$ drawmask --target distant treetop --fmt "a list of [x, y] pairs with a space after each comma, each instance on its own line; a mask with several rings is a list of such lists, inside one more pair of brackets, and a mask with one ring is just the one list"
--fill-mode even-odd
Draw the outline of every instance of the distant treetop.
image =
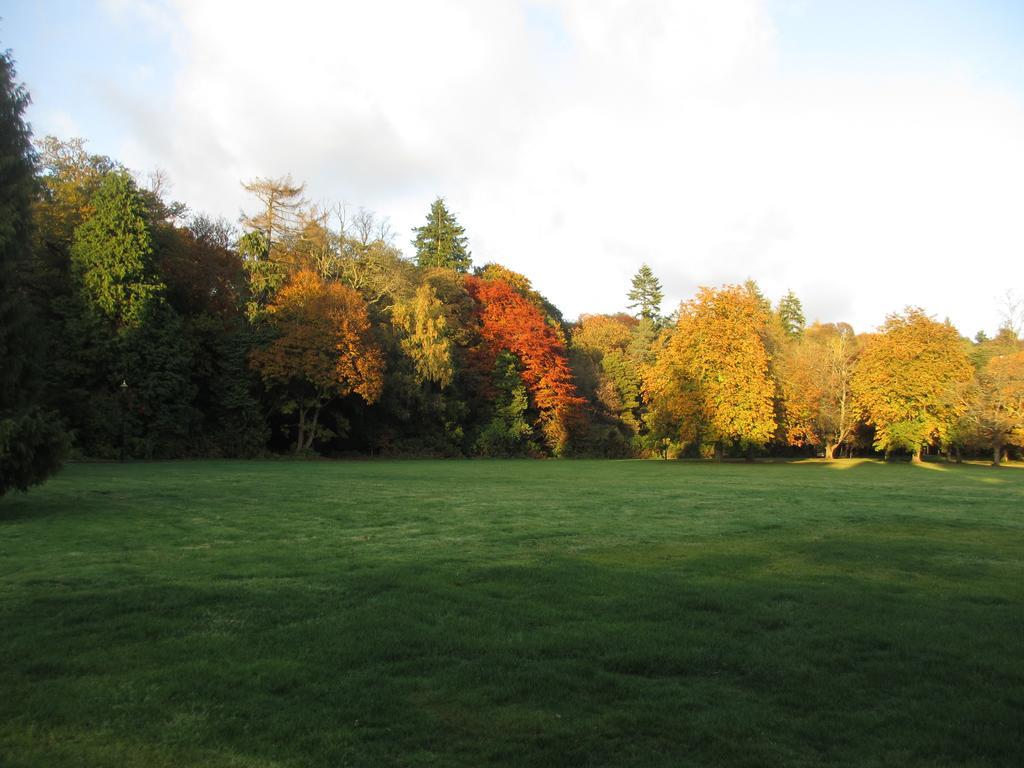
[[631, 309], [639, 309], [638, 316], [653, 321], [659, 317], [661, 304], [663, 297], [662, 287], [660, 282], [655, 276], [650, 267], [645, 262], [632, 279], [632, 287], [627, 296], [631, 303], [627, 306]]
[[464, 229], [457, 221], [454, 215], [447, 209], [443, 198], [439, 197], [432, 203], [426, 222], [423, 226], [415, 228], [416, 235], [412, 243], [416, 251], [416, 263], [422, 267], [438, 267], [449, 268], [461, 273], [467, 273], [471, 265], [471, 254], [467, 248], [467, 240]]

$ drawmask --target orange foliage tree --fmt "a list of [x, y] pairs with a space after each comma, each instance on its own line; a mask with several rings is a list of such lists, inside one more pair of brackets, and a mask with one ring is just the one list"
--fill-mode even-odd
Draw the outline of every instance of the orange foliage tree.
[[952, 427], [964, 410], [959, 393], [972, 376], [972, 370], [956, 329], [948, 324], [935, 321], [918, 308], [908, 307], [903, 314], [890, 314], [880, 333], [867, 336], [854, 372], [852, 387], [855, 400], [869, 423], [875, 427], [875, 448], [887, 451], [903, 449], [911, 452], [912, 462], [920, 461], [922, 446], [946, 440]]
[[753, 293], [741, 286], [726, 286], [719, 289], [701, 288], [696, 297], [681, 306], [677, 326], [645, 376], [645, 393], [650, 406], [648, 421], [654, 430], [658, 425], [675, 424], [677, 438], [684, 442], [710, 442], [716, 445], [716, 458], [721, 458], [725, 442], [737, 441], [750, 446], [765, 444], [773, 436], [776, 426], [773, 403], [774, 385], [769, 375], [769, 355], [765, 347], [764, 335], [770, 319], [769, 312]]
[[793, 342], [785, 347], [778, 364], [785, 412], [786, 438], [791, 445], [812, 445], [822, 448], [826, 459], [833, 459], [836, 448], [850, 437], [859, 420], [859, 413], [854, 406], [851, 387], [857, 342], [851, 327], [845, 324], [814, 324]]
[[296, 453], [311, 448], [316, 437], [320, 410], [333, 397], [356, 393], [369, 404], [377, 400], [383, 388], [384, 356], [371, 335], [371, 327], [366, 304], [358, 292], [338, 282], [326, 282], [313, 271], [304, 270], [294, 274], [289, 282], [281, 288], [268, 308], [268, 316], [277, 336], [267, 345], [252, 352], [251, 362], [267, 383], [283, 387], [287, 395], [283, 410], [298, 412]]
[[522, 364], [522, 377], [533, 405], [539, 413], [539, 426], [548, 447], [557, 455], [563, 454], [568, 447], [573, 429], [582, 415], [583, 399], [578, 395], [560, 334], [548, 323], [540, 310], [504, 280], [489, 280], [467, 275], [466, 286], [475, 303], [482, 343], [476, 351], [481, 370], [492, 371], [499, 354], [504, 351], [514, 354]]

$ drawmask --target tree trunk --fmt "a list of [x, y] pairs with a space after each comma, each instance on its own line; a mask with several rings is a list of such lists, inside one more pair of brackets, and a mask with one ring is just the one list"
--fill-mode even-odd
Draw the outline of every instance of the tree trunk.
[[835, 452], [837, 445], [828, 441], [825, 446], [824, 457], [827, 461], [831, 461], [835, 459]]
[[715, 448], [714, 459], [716, 463], [721, 463], [723, 459], [724, 455], [724, 447], [721, 441], [717, 441], [715, 444]]
[[891, 449], [887, 447], [885, 450], [884, 455], [884, 460], [885, 462], [889, 462], [891, 457]]
[[1003, 449], [1001, 445], [995, 444], [993, 446], [993, 455], [992, 466], [1000, 466], [1002, 457]]
[[922, 463], [921, 452], [921, 446], [917, 445], [919, 446], [915, 446], [911, 455], [911, 463]]
[[304, 448], [306, 450], [310, 449], [315, 438], [318, 421], [320, 406], [317, 406], [314, 410], [313, 417]]
[[297, 457], [302, 450], [305, 439], [305, 428], [306, 408], [300, 405], [298, 409], [299, 413], [299, 417], [298, 430], [294, 453]]

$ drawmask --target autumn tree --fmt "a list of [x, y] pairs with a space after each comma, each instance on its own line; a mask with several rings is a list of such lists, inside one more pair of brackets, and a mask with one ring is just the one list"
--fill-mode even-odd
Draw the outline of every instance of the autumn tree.
[[23, 490], [42, 481], [60, 468], [67, 446], [67, 437], [56, 414], [42, 407], [41, 346], [35, 308], [28, 299], [24, 278], [31, 262], [33, 234], [31, 208], [34, 188], [31, 136], [23, 117], [29, 102], [28, 93], [16, 82], [13, 64], [8, 54], [0, 54], [0, 496], [12, 488]]
[[281, 387], [286, 392], [285, 411], [298, 413], [295, 454], [311, 449], [317, 437], [321, 409], [331, 398], [356, 393], [368, 404], [377, 401], [383, 386], [384, 362], [380, 349], [373, 339], [366, 304], [356, 291], [337, 282], [325, 282], [315, 272], [304, 270], [295, 274], [278, 293], [267, 311], [277, 335], [269, 344], [253, 351], [252, 362], [267, 383]]
[[582, 374], [593, 380], [588, 388], [599, 406], [607, 415], [621, 423], [634, 436], [640, 430], [641, 380], [639, 365], [630, 353], [638, 320], [626, 314], [612, 315], [582, 315], [572, 331], [571, 350], [575, 355], [577, 375]]
[[890, 315], [879, 333], [867, 336], [851, 380], [854, 400], [870, 425], [875, 427], [875, 447], [888, 453], [894, 450], [909, 450], [913, 462], [919, 462], [924, 445], [945, 441], [951, 428], [962, 411], [956, 390], [971, 379], [972, 371], [959, 336], [951, 325], [935, 321], [918, 308], [909, 307], [901, 314]]
[[249, 314], [255, 318], [272, 299], [275, 293], [287, 280], [289, 275], [300, 268], [292, 248], [296, 233], [300, 226], [302, 212], [307, 204], [303, 196], [304, 184], [295, 184], [290, 175], [277, 178], [259, 178], [243, 183], [242, 187], [256, 198], [260, 206], [254, 214], [242, 214], [241, 223], [245, 231], [239, 242], [239, 251], [249, 278], [251, 298]]
[[301, 213], [306, 204], [303, 194], [306, 185], [294, 183], [290, 175], [277, 178], [256, 178], [242, 184], [244, 190], [256, 197], [261, 207], [256, 213], [242, 216], [242, 225], [247, 231], [260, 233], [265, 240], [267, 253], [272, 255], [276, 248], [289, 238], [298, 227]]
[[320, 206], [314, 205], [298, 212], [289, 246], [290, 250], [288, 261], [292, 270], [309, 269], [315, 272], [323, 279], [331, 279], [337, 276], [338, 263], [341, 247], [339, 234], [330, 229], [330, 211]]
[[700, 288], [697, 297], [681, 305], [679, 320], [670, 339], [647, 374], [645, 382], [646, 395], [653, 408], [652, 421], [662, 419], [665, 412], [671, 414], [682, 442], [709, 442], [715, 445], [716, 458], [721, 459], [726, 442], [738, 442], [749, 447], [762, 445], [772, 438], [776, 425], [773, 404], [774, 387], [769, 375], [769, 357], [764, 345], [762, 329], [770, 320], [762, 303], [742, 286], [726, 286], [720, 289]]
[[583, 401], [577, 393], [565, 349], [558, 334], [546, 321], [541, 311], [503, 280], [487, 280], [468, 275], [465, 285], [475, 302], [481, 340], [478, 357], [486, 370], [493, 370], [498, 357], [503, 351], [515, 355], [522, 367], [522, 378], [531, 397], [531, 402], [539, 414], [538, 426], [549, 449], [556, 455], [564, 454], [568, 449], [573, 429], [580, 418]]
[[473, 274], [486, 280], [502, 280], [510, 285], [535, 306], [543, 312], [547, 321], [560, 335], [564, 343], [566, 336], [566, 324], [561, 312], [550, 300], [533, 288], [532, 282], [524, 275], [495, 262], [490, 262], [480, 267], [474, 268]]
[[443, 267], [465, 274], [471, 266], [471, 255], [467, 248], [467, 240], [464, 229], [457, 221], [454, 215], [448, 211], [443, 198], [439, 197], [432, 203], [425, 225], [415, 228], [416, 235], [412, 243], [416, 252], [416, 263], [422, 267]]
[[448, 319], [444, 307], [432, 285], [423, 282], [409, 300], [396, 304], [392, 313], [394, 325], [402, 331], [401, 347], [413, 362], [416, 376], [420, 382], [432, 382], [443, 388], [451, 383], [454, 375], [452, 340], [448, 328]]
[[376, 307], [386, 313], [398, 301], [415, 287], [415, 266], [403, 258], [398, 250], [383, 240], [377, 239], [364, 244], [343, 236], [340, 246], [341, 250], [336, 268], [338, 279], [360, 292], [371, 307]]
[[628, 308], [638, 310], [637, 317], [655, 322], [660, 316], [663, 293], [661, 284], [649, 266], [645, 262], [639, 269], [632, 279], [631, 288], [627, 295], [630, 302]]
[[104, 178], [111, 172], [123, 169], [109, 157], [86, 152], [86, 142], [78, 137], [64, 141], [48, 135], [36, 143], [39, 191], [35, 199], [36, 234], [38, 239], [38, 257], [46, 267], [60, 271], [67, 259], [75, 231], [80, 224], [92, 214], [92, 199]]
[[235, 314], [241, 306], [245, 291], [245, 274], [240, 256], [233, 246], [234, 228], [223, 219], [214, 220], [204, 216], [195, 216], [184, 227], [161, 227], [154, 233], [155, 267], [166, 286], [166, 296], [174, 308], [185, 317], [203, 314], [225, 317]]
[[1008, 445], [1024, 446], [1024, 351], [992, 357], [977, 375], [969, 390], [960, 431], [974, 438], [977, 443], [987, 446], [991, 452], [993, 465], [998, 466]]
[[849, 439], [858, 422], [859, 414], [853, 403], [851, 384], [857, 347], [852, 328], [845, 324], [814, 324], [799, 339], [786, 347], [780, 356], [779, 365], [785, 417], [786, 439], [792, 445], [811, 445], [822, 449], [826, 459], [833, 459], [838, 446]]

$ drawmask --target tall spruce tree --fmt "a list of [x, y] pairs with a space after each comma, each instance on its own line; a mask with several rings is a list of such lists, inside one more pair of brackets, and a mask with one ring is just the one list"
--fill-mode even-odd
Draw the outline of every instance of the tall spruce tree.
[[471, 254], [467, 249], [467, 240], [464, 229], [457, 221], [454, 215], [447, 209], [443, 198], [439, 197], [432, 203], [425, 225], [415, 228], [416, 236], [412, 242], [416, 250], [416, 261], [420, 267], [438, 267], [449, 268], [461, 273], [467, 273], [471, 265]]
[[806, 325], [806, 321], [800, 300], [790, 289], [779, 302], [776, 312], [780, 322], [785, 332], [789, 337], [798, 338], [802, 336]]
[[60, 467], [67, 444], [67, 437], [56, 415], [38, 406], [41, 399], [40, 354], [45, 350], [38, 333], [40, 328], [22, 279], [28, 271], [32, 246], [32, 226], [31, 207], [34, 190], [34, 160], [30, 131], [22, 118], [30, 99], [27, 92], [15, 82], [15, 70], [9, 54], [0, 54], [0, 495], [12, 488], [23, 490], [42, 481]]
[[650, 267], [645, 262], [632, 279], [632, 287], [627, 296], [631, 303], [627, 306], [631, 309], [639, 309], [638, 317], [653, 322], [659, 318], [663, 296], [661, 283], [655, 276]]

